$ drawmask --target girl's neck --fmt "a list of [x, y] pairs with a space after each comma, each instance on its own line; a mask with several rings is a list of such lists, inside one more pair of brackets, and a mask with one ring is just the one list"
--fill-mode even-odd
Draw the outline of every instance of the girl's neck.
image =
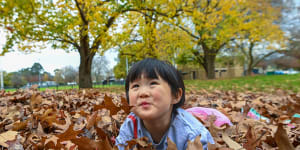
[[159, 143], [162, 138], [167, 131], [168, 131], [171, 121], [172, 114], [170, 113], [169, 117], [161, 118], [155, 120], [151, 120], [147, 121], [148, 120], [143, 120], [143, 123], [145, 127], [151, 135], [152, 139], [153, 139], [154, 143]]

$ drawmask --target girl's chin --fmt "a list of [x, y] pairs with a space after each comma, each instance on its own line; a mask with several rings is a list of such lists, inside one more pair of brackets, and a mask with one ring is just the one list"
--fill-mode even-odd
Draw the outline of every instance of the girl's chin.
[[150, 116], [141, 116], [140, 118], [144, 121], [150, 122], [149, 121], [151, 122], [152, 120], [156, 120], [152, 117]]
[[154, 114], [150, 112], [146, 112], [142, 111], [144, 112], [137, 112], [136, 115], [137, 115], [143, 120], [150, 120], [154, 119]]

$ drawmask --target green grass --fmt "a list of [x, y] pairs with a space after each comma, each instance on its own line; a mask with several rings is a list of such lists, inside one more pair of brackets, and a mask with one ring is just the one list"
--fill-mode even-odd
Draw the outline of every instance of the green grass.
[[[93, 88], [96, 88], [102, 91], [109, 91], [113, 92], [114, 90], [121, 91], [121, 89], [124, 90], [124, 85], [93, 85]], [[45, 91], [47, 89], [62, 90], [77, 89], [79, 89], [79, 86], [78, 85], [74, 85], [74, 86], [69, 85], [67, 86], [61, 86], [55, 87], [57, 86], [50, 87], [46, 87], [38, 88], [40, 92], [41, 91]], [[17, 90], [15, 89], [5, 89], [6, 92], [14, 92]]]
[[[300, 92], [300, 74], [293, 75], [262, 75], [245, 77], [241, 77], [229, 79], [202, 80], [184, 80], [187, 91], [192, 91], [204, 89], [208, 91], [221, 90], [226, 91], [231, 90], [243, 92], [246, 91], [253, 91], [266, 92], [271, 93], [278, 89], [282, 89], [282, 90], [291, 92], [293, 93]], [[96, 88], [103, 92], [112, 92], [119, 93], [124, 92], [124, 85], [97, 85], [92, 88]], [[58, 89], [55, 87], [51, 87], [47, 89], [66, 90], [74, 88], [78, 89], [78, 86], [59, 86]], [[10, 91], [14, 92], [16, 89], [6, 89], [6, 91]], [[47, 88], [40, 88], [39, 91], [45, 91]]]
[[245, 77], [241, 77], [229, 79], [225, 79], [205, 80], [187, 80], [185, 81], [185, 85], [187, 89], [187, 91], [204, 89], [210, 91], [217, 90], [221, 90], [228, 91], [226, 90], [245, 91], [258, 91], [271, 93], [278, 89], [281, 89], [285, 91], [295, 92], [299, 92], [300, 90], [300, 74], [297, 74], [293, 75], [262, 75]]

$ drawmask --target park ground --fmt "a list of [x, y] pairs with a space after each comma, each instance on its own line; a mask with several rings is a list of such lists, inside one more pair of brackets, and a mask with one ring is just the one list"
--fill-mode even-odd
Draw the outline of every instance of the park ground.
[[[239, 92], [247, 91], [258, 92], [262, 92], [271, 93], [279, 89], [291, 93], [295, 93], [300, 92], [300, 74], [295, 74], [291, 75], [259, 75], [253, 76], [239, 77], [227, 79], [201, 80], [184, 80], [187, 92], [192, 91], [202, 90], [203, 89], [208, 91], [212, 91], [217, 90], [226, 91], [231, 90]], [[112, 92], [119, 93], [124, 92], [124, 85], [95, 85], [94, 88], [97, 88], [102, 91]], [[66, 90], [71, 89], [78, 88], [78, 86], [62, 86], [58, 87], [51, 87], [47, 89], [50, 89]], [[43, 91], [48, 88], [41, 88], [38, 90]], [[8, 91], [15, 91], [15, 89], [7, 90]]]
[[[68, 141], [70, 145], [79, 149], [104, 149], [106, 146], [108, 150], [112, 150], [115, 137], [118, 135], [120, 126], [130, 111], [130, 107], [127, 103], [125, 99], [124, 85], [103, 85], [97, 86], [92, 89], [79, 89], [74, 86], [64, 87], [58, 90], [56, 88], [48, 90], [43, 88], [37, 89], [33, 87], [27, 90], [11, 91], [0, 91], [0, 148], [16, 149], [16, 146], [26, 149], [56, 149], [67, 148], [62, 143]], [[230, 79], [204, 80], [186, 80], [186, 101], [183, 107], [185, 109], [192, 107], [214, 108], [227, 116], [232, 123], [232, 126], [227, 126], [217, 127], [213, 124], [214, 118], [214, 114], [207, 118], [198, 118], [209, 130], [217, 144], [211, 145], [213, 150], [225, 148], [230, 150], [237, 149], [295, 149], [300, 149], [300, 141], [299, 137], [300, 125], [300, 74], [294, 75], [264, 75], [234, 78]], [[1, 136], [10, 135], [8, 139], [1, 139]], [[33, 140], [33, 136], [44, 140]], [[197, 150], [202, 148], [202, 145], [196, 147]], [[138, 144], [136, 140], [131, 142]], [[148, 146], [152, 144], [146, 142]]]

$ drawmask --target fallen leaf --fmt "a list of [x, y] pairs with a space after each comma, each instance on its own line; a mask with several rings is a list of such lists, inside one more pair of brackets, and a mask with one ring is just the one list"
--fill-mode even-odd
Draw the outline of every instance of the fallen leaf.
[[59, 138], [53, 135], [54, 136], [50, 136], [52, 137], [46, 139], [44, 144], [46, 145], [47, 144], [50, 142], [53, 142], [55, 147], [57, 144], [57, 142]]
[[110, 110], [110, 116], [117, 114], [117, 112], [121, 110], [121, 107], [117, 107], [112, 101], [112, 98], [108, 96], [105, 94], [104, 99], [104, 104], [100, 105], [94, 105], [94, 109], [92, 110], [96, 111], [104, 108]]
[[244, 148], [239, 144], [231, 139], [226, 132], [223, 132], [222, 134], [222, 138], [227, 145], [231, 148], [235, 150], [243, 150]]
[[203, 148], [202, 144], [200, 140], [201, 136], [197, 136], [194, 140], [193, 142], [189, 141], [188, 140], [187, 149], [185, 150], [203, 150]]
[[167, 141], [168, 145], [167, 150], [177, 150], [177, 147], [175, 143], [168, 137], [167, 136]]
[[249, 126], [248, 130], [245, 136], [247, 140], [247, 142], [242, 146], [247, 150], [255, 150], [255, 148], [257, 144], [255, 134], [253, 131], [251, 126]]
[[20, 122], [15, 122], [13, 125], [13, 126], [12, 130], [15, 131], [17, 131], [25, 129], [27, 126], [28, 120], [27, 120], [23, 122], [18, 121]]
[[98, 113], [98, 111], [94, 111], [93, 113], [88, 119], [87, 123], [86, 128], [89, 129], [94, 126], [96, 122], [96, 118]]
[[18, 132], [14, 131], [7, 131], [5, 132], [0, 134], [0, 145], [4, 147], [8, 147], [9, 146], [6, 142], [10, 141], [15, 140], [17, 135], [18, 135]]
[[[73, 143], [77, 145], [79, 150], [87, 150], [96, 149], [101, 150], [103, 147], [103, 142], [99, 141], [98, 142], [90, 139], [86, 137], [79, 137], [81, 138], [76, 138], [71, 140]], [[108, 147], [110, 146], [106, 146], [104, 147]], [[107, 144], [106, 142], [105, 144]]]
[[288, 136], [285, 129], [283, 128], [283, 124], [279, 123], [278, 126], [277, 130], [275, 134], [275, 137], [274, 137], [277, 144], [279, 148], [279, 150], [294, 150], [294, 148], [292, 144], [290, 142], [288, 138]]
[[67, 130], [63, 133], [57, 135], [57, 137], [58, 137], [60, 141], [64, 141], [68, 140], [75, 139], [77, 135], [83, 132], [82, 130], [76, 131], [73, 130], [74, 124], [71, 124]]
[[30, 101], [30, 105], [32, 109], [34, 109], [38, 107], [39, 105], [40, 107], [41, 102], [42, 104], [43, 99], [41, 95], [36, 93], [34, 93], [31, 97]]

